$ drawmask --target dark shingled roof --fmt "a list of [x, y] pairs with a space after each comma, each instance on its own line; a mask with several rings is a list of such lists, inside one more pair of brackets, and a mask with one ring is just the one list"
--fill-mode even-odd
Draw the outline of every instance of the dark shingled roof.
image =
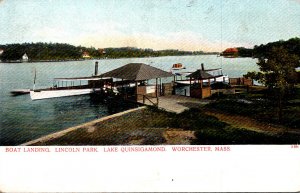
[[214, 76], [206, 72], [207, 71], [212, 71], [210, 70], [198, 70], [187, 76], [188, 77], [189, 77], [200, 80], [210, 79], [220, 77], [223, 75]]
[[169, 77], [174, 75], [173, 74], [154, 67], [141, 63], [130, 63], [126, 65], [108, 72], [104, 73], [99, 76], [103, 77], [107, 77], [118, 78], [122, 79], [138, 81], [143, 80], [147, 80], [165, 77]]

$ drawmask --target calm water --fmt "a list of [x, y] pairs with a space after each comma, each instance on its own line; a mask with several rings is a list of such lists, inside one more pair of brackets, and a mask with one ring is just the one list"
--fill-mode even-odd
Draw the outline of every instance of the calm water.
[[[32, 88], [35, 68], [37, 72], [36, 88], [50, 87], [53, 83], [53, 78], [64, 77], [89, 76], [93, 74], [95, 61], [91, 60], [89, 61], [31, 63], [0, 63], [0, 145], [17, 145], [44, 135], [48, 134], [104, 116], [109, 114], [108, 108], [102, 104], [96, 103], [91, 100], [89, 95], [58, 98], [45, 100], [31, 101], [30, 96], [26, 95], [12, 97], [9, 92], [14, 89], [27, 88]], [[194, 71], [200, 68], [202, 62], [205, 64], [205, 68], [223, 68], [223, 73], [229, 75], [229, 77], [240, 77], [248, 71], [258, 70], [255, 59], [247, 58], [225, 58], [213, 56], [194, 56], [172, 57], [146, 58], [121, 59], [107, 60], [99, 60], [99, 72], [102, 73], [114, 69], [131, 62], [143, 62], [170, 72], [172, 64], [180, 62], [186, 66], [186, 71]], [[163, 79], [163, 83], [169, 80]]]

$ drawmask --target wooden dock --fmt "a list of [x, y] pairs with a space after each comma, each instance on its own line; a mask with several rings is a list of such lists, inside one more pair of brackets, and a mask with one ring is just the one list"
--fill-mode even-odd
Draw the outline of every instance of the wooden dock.
[[[209, 103], [210, 102], [209, 100], [193, 98], [184, 96], [175, 95], [171, 95], [169, 96], [160, 96], [158, 99], [158, 108], [161, 109], [171, 112], [180, 113], [191, 108], [196, 107], [201, 107], [201, 106]], [[157, 102], [156, 99], [153, 99], [151, 103], [149, 100], [140, 100], [137, 102], [143, 104], [147, 105], [152, 106]]]

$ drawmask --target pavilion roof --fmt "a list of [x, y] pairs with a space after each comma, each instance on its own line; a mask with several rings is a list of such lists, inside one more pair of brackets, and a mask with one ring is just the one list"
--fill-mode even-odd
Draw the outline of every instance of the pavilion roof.
[[215, 76], [207, 72], [210, 72], [208, 71], [219, 70], [217, 69], [212, 69], [208, 70], [198, 70], [194, 72], [189, 75], [186, 76], [188, 77], [200, 80], [210, 79], [220, 77], [224, 75], [220, 74], [219, 74]]
[[118, 78], [122, 79], [138, 81], [143, 80], [148, 80], [153, 79], [173, 76], [173, 74], [162, 70], [143, 63], [130, 63], [121, 67], [108, 72], [104, 73], [99, 76], [103, 77], [107, 77]]

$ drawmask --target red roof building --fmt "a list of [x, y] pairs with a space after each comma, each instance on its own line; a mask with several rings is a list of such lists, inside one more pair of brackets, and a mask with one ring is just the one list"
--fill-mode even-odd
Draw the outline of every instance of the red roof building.
[[227, 48], [226, 50], [222, 52], [222, 55], [225, 56], [237, 56], [238, 54], [238, 49], [236, 48]]

